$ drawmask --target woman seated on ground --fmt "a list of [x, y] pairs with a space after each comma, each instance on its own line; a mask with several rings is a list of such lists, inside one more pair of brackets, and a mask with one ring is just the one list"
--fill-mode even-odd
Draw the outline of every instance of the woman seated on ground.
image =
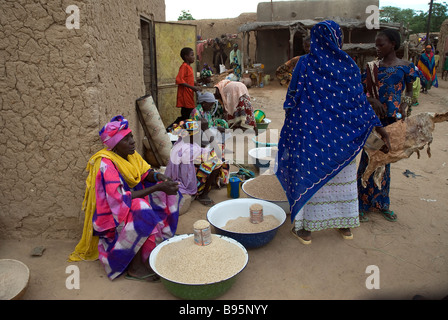
[[254, 113], [254, 109], [251, 103], [249, 93], [246, 86], [241, 82], [227, 80], [223, 80], [214, 86], [216, 87], [215, 96], [223, 106], [224, 118], [228, 123], [231, 129], [235, 129], [239, 128], [244, 131], [248, 129], [254, 129], [256, 136], [258, 133]]
[[179, 189], [182, 194], [187, 194], [194, 195], [199, 202], [206, 206], [212, 206], [216, 203], [208, 196], [212, 186], [216, 185], [227, 184], [229, 177], [229, 165], [223, 161], [223, 147], [214, 137], [209, 130], [209, 124], [206, 118], [201, 118], [200, 121], [186, 120], [186, 123], [181, 122], [178, 126], [174, 128], [173, 133], [179, 135], [179, 139], [175, 144], [171, 152], [170, 159], [166, 169], [165, 174], [180, 183]]
[[106, 146], [90, 158], [87, 167], [89, 174], [86, 182], [87, 186], [83, 206], [85, 213], [84, 228], [82, 238], [69, 258], [70, 261], [95, 260], [99, 258], [105, 269], [108, 277], [112, 280], [119, 276], [127, 270], [126, 278], [147, 281], [155, 281], [159, 278], [151, 269], [149, 265], [149, 255], [156, 245], [164, 240], [173, 236], [177, 228], [181, 196], [178, 191], [178, 183], [173, 181], [164, 175], [151, 169], [150, 165], [143, 159], [135, 149], [135, 142], [127, 121], [120, 115], [115, 117], [101, 129], [99, 133], [102, 141]]

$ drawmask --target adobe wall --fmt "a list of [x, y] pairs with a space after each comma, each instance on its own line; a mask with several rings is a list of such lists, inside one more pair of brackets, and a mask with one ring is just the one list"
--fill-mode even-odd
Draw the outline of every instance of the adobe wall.
[[[445, 60], [445, 55], [448, 51], [448, 19], [446, 19], [442, 24], [440, 30], [439, 36], [439, 40], [437, 46], [438, 51], [440, 56], [439, 65], [437, 71], [442, 73]], [[439, 80], [440, 82], [440, 77]]]
[[[86, 163], [90, 156], [102, 147], [98, 135], [100, 128], [114, 115], [122, 113], [129, 119], [141, 148], [141, 135], [134, 109], [135, 99], [144, 95], [142, 49], [138, 35], [140, 14], [162, 21], [166, 18], [164, 1], [124, 0], [99, 1], [87, 0], [12, 1], [7, 0], [0, 7], [0, 89], [2, 93], [0, 101], [1, 116], [0, 139], [2, 150], [0, 157], [0, 170], [2, 174], [0, 181], [0, 238], [78, 238], [81, 233], [84, 216], [81, 207], [85, 189]], [[68, 5], [77, 5], [80, 10], [80, 29], [67, 29], [65, 25], [68, 15], [65, 10]]]

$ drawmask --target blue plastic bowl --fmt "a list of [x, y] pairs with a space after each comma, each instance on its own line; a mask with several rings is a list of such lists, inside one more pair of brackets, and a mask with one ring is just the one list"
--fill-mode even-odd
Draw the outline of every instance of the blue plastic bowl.
[[[213, 206], [207, 213], [207, 219], [215, 229], [216, 233], [233, 239], [242, 244], [247, 249], [252, 249], [261, 247], [273, 240], [279, 228], [286, 221], [286, 214], [284, 210], [277, 205], [267, 201], [254, 199], [249, 199], [243, 198], [224, 201]], [[229, 220], [235, 219], [239, 217], [250, 217], [250, 206], [255, 203], [258, 203], [262, 205], [264, 214], [268, 215], [269, 214], [274, 215], [280, 222], [278, 226], [272, 229], [263, 232], [255, 233], [241, 233], [229, 231], [223, 229]]]

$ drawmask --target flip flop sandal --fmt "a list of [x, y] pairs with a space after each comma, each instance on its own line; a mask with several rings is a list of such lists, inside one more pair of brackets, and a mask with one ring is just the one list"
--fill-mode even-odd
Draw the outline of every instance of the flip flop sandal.
[[291, 232], [302, 244], [307, 245], [311, 244], [312, 241], [310, 240], [306, 240], [302, 238], [296, 233], [295, 228], [294, 226], [291, 230]]
[[[127, 274], [125, 275], [125, 279], [137, 281], [154, 283], [159, 282], [160, 282], [160, 277], [155, 273], [150, 273], [150, 274], [140, 277], [133, 276], [129, 274]], [[151, 277], [153, 277], [156, 276], [156, 278], [151, 279]]]
[[353, 238], [353, 233], [350, 232], [350, 235], [345, 235], [342, 230], [338, 229], [338, 230], [343, 238], [343, 239], [348, 240], [352, 240]]
[[381, 211], [381, 213], [385, 219], [391, 222], [396, 222], [397, 220], [397, 216], [393, 211], [385, 210], [386, 211]]
[[212, 207], [216, 204], [213, 200], [209, 198], [210, 199], [205, 199], [197, 198], [198, 201], [203, 205], [207, 207]]
[[367, 213], [363, 212], [359, 212], [359, 221], [362, 222], [368, 222], [369, 220], [368, 216], [367, 218]]

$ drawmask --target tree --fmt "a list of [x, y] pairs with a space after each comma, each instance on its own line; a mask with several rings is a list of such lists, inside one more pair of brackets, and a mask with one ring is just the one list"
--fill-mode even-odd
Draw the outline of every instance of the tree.
[[412, 9], [401, 9], [397, 7], [389, 6], [385, 6], [387, 7], [382, 7], [380, 13], [380, 22], [389, 23], [394, 23], [392, 22], [398, 23], [402, 22], [405, 23], [409, 21], [414, 17], [415, 13], [416, 12]]
[[[412, 33], [422, 33], [426, 32], [429, 10], [429, 5], [427, 12], [412, 10], [414, 9], [401, 9], [397, 7], [387, 6], [380, 9], [380, 23], [398, 23], [402, 22], [405, 27], [408, 23]], [[445, 1], [441, 3], [433, 3], [431, 18], [430, 32], [438, 32], [444, 20], [448, 18], [448, 5]]]
[[191, 14], [190, 14], [189, 10], [185, 11], [187, 10], [182, 10], [182, 12], [180, 16], [178, 17], [178, 21], [187, 20], [195, 20]]

